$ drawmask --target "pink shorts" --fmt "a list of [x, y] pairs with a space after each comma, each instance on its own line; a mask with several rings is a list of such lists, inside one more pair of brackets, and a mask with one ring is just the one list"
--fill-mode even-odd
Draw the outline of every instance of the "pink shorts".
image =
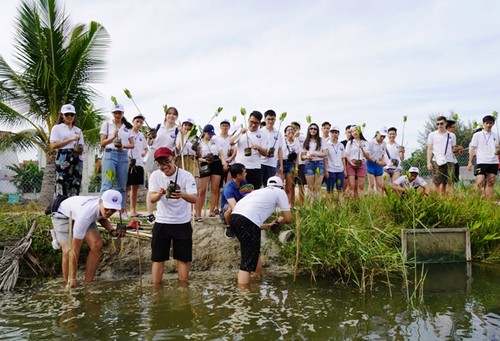
[[347, 177], [348, 176], [354, 176], [361, 177], [365, 177], [367, 176], [366, 161], [367, 160], [362, 160], [362, 163], [360, 167], [356, 168], [351, 165], [350, 162], [346, 162]]

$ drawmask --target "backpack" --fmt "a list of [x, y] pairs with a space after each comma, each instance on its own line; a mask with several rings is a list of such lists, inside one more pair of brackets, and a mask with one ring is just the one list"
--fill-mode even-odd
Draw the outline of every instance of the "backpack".
[[53, 199], [53, 200], [46, 209], [45, 212], [46, 215], [49, 215], [55, 212], [57, 212], [59, 207], [62, 202], [63, 201], [69, 197], [66, 195], [57, 195], [55, 199]]

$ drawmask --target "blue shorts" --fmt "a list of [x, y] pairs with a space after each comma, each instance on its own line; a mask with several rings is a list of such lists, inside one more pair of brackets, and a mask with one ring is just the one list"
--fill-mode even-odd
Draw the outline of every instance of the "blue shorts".
[[383, 167], [373, 162], [369, 161], [367, 161], [366, 164], [367, 172], [377, 177], [378, 176], [382, 176], [383, 174]]
[[[291, 174], [292, 172], [293, 167], [295, 167], [295, 162], [289, 161], [284, 160], [283, 163], [283, 173], [286, 174]], [[279, 168], [279, 165], [278, 166]]]
[[338, 190], [343, 190], [344, 188], [344, 182], [345, 176], [343, 171], [341, 172], [328, 172], [330, 178], [326, 179], [327, 191], [331, 192], [335, 188]]
[[305, 175], [308, 176], [312, 176], [316, 174], [316, 169], [319, 169], [319, 171], [318, 175], [324, 175], [324, 165], [323, 160], [318, 160], [320, 161], [306, 161], [305, 164]]

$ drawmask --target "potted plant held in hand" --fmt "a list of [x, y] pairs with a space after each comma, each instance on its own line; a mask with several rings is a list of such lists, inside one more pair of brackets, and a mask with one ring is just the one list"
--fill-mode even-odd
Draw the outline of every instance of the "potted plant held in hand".
[[273, 145], [270, 149], [269, 147], [268, 154], [267, 152], [269, 158], [270, 158], [274, 157], [275, 149], [276, 142], [277, 142], [281, 127], [282, 123], [286, 117], [287, 113], [285, 112], [284, 112], [280, 115], [279, 120], [278, 133], [275, 138], [274, 141]]
[[[247, 131], [246, 134], [247, 142], [247, 146], [248, 147], [244, 148], [244, 155], [248, 157], [251, 156], [252, 152], [252, 150], [250, 146], [250, 142]], [[246, 120], [246, 109], [242, 107], [240, 110], [240, 112], [244, 118], [244, 124], [246, 131], [248, 128]]]

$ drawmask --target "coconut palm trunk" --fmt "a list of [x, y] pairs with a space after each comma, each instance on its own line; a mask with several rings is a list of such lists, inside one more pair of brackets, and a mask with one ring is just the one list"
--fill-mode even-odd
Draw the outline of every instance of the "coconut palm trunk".
[[56, 167], [55, 162], [55, 152], [46, 153], [46, 164], [41, 187], [40, 196], [38, 200], [39, 204], [43, 207], [48, 205], [54, 197], [55, 190], [55, 171]]

